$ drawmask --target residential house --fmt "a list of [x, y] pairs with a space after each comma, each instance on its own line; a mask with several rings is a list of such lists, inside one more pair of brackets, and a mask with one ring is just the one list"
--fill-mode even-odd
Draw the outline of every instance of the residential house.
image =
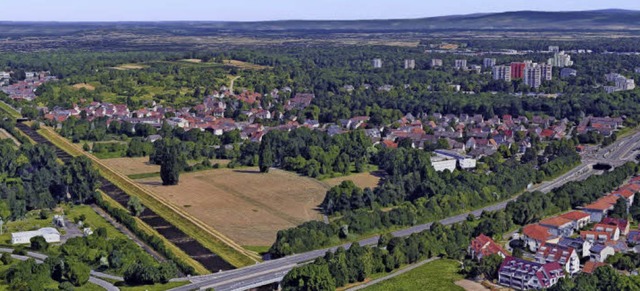
[[590, 219], [591, 217], [588, 213], [581, 211], [570, 211], [559, 216], [561, 217], [572, 221], [574, 230], [578, 231], [588, 225], [591, 221]]
[[610, 256], [614, 255], [615, 253], [614, 249], [612, 247], [601, 244], [595, 244], [590, 250], [590, 257], [592, 261], [599, 262], [603, 262]]
[[607, 241], [609, 240], [610, 235], [604, 231], [600, 232], [594, 231], [582, 231], [581, 230], [580, 235], [583, 239], [590, 241], [595, 244], [603, 244]]
[[568, 247], [572, 247], [576, 252], [580, 258], [590, 257], [590, 249], [593, 245], [593, 243], [580, 237], [574, 238], [567, 237], [563, 237], [559, 239], [558, 245]]
[[470, 245], [468, 251], [471, 257], [479, 261], [483, 258], [492, 255], [496, 254], [504, 258], [507, 256], [507, 252], [503, 248], [497, 244], [489, 237], [483, 234], [481, 234], [472, 240]]
[[618, 227], [620, 231], [620, 235], [627, 235], [629, 232], [630, 227], [630, 223], [625, 219], [618, 218], [606, 217], [600, 222], [603, 224], [609, 225], [616, 226]]
[[598, 232], [604, 232], [608, 234], [608, 240], [611, 240], [616, 241], [619, 239], [620, 235], [620, 230], [617, 226], [600, 223], [598, 224], [597, 224], [593, 227], [593, 231]]
[[560, 264], [570, 275], [573, 275], [580, 271], [580, 260], [578, 255], [574, 248], [551, 243], [544, 243], [538, 250], [535, 255], [535, 262], [542, 264], [556, 262]]
[[553, 235], [558, 236], [572, 236], [574, 229], [574, 225], [573, 221], [559, 216], [543, 219], [539, 223], [540, 225], [548, 228]]
[[613, 210], [615, 204], [618, 198], [618, 196], [611, 195], [603, 197], [592, 203], [583, 207], [582, 210], [585, 212], [590, 214], [590, 220], [593, 222], [599, 222], [606, 217], [609, 211]]
[[532, 262], [509, 256], [503, 262], [500, 267], [498, 272], [499, 276], [498, 284], [518, 290], [543, 289], [549, 288], [557, 283], [559, 279], [565, 277], [565, 275], [562, 267], [559, 263], [555, 262], [543, 264]]
[[547, 227], [542, 226], [538, 224], [530, 224], [523, 227], [523, 232], [522, 239], [524, 240], [525, 244], [531, 252], [536, 252], [540, 246], [550, 240], [557, 238], [557, 236], [554, 236]]

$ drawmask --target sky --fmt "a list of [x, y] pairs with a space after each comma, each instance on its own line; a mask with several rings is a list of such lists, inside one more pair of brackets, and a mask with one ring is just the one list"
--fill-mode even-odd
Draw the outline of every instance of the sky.
[[189, 20], [212, 21], [243, 21], [305, 19], [376, 19], [415, 18], [448, 15], [525, 10], [556, 11], [610, 9], [608, 8], [640, 10], [640, 0], [0, 0], [0, 21], [170, 21]]

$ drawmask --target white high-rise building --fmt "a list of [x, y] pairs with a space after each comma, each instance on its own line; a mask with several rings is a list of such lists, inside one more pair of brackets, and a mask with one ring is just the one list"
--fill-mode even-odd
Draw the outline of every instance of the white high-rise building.
[[372, 64], [374, 68], [382, 68], [382, 60], [378, 58], [374, 59], [373, 58]]
[[546, 64], [542, 64], [540, 65], [541, 69], [541, 77], [543, 81], [551, 81], [553, 77], [553, 65]]
[[553, 58], [550, 58], [547, 63], [554, 66], [562, 68], [565, 67], [569, 67], [573, 65], [573, 61], [571, 61], [571, 56], [566, 54], [563, 52], [558, 52], [560, 53], [555, 53]]
[[524, 84], [534, 88], [538, 88], [541, 86], [542, 82], [542, 68], [536, 64], [534, 64], [527, 66], [524, 70], [524, 74], [523, 78]]
[[458, 69], [466, 69], [467, 67], [467, 60], [465, 59], [459, 59], [455, 60], [455, 68]]
[[486, 68], [491, 68], [495, 66], [496, 64], [496, 59], [494, 58], [485, 58], [483, 62], [483, 67]]
[[404, 64], [404, 68], [407, 69], [414, 69], [415, 67], [415, 60], [413, 59], [405, 59]]
[[432, 59], [431, 62], [431, 67], [441, 67], [443, 66], [443, 62], [442, 59]]
[[496, 80], [503, 80], [507, 82], [511, 82], [511, 66], [507, 66], [502, 65], [498, 66], [494, 66], [492, 69], [493, 79]]

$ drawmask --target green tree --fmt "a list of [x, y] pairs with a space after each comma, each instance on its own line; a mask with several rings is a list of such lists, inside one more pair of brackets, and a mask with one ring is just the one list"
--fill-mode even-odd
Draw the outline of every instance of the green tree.
[[73, 285], [77, 286], [81, 286], [85, 284], [89, 279], [91, 270], [89, 266], [81, 262], [74, 259], [67, 259], [66, 261], [65, 276]]
[[162, 181], [162, 185], [176, 185], [179, 183], [180, 167], [177, 146], [173, 145], [166, 145], [164, 149], [163, 161], [161, 165], [160, 174]]
[[136, 196], [131, 196], [127, 204], [128, 207], [131, 212], [134, 216], [139, 216], [145, 209], [145, 208], [138, 197]]
[[273, 150], [270, 143], [270, 137], [269, 133], [264, 137], [260, 146], [259, 155], [259, 166], [260, 172], [264, 173], [268, 173], [269, 169], [273, 166], [274, 160], [274, 155]]
[[616, 202], [613, 209], [609, 215], [610, 216], [614, 218], [627, 218], [627, 204], [626, 199], [619, 198]]
[[45, 238], [41, 236], [37, 236], [30, 239], [30, 248], [35, 251], [43, 251], [47, 250], [49, 246], [48, 242], [46, 242]]
[[286, 291], [297, 291], [301, 290], [312, 291], [318, 291], [335, 290], [336, 286], [335, 281], [331, 274], [327, 265], [323, 264], [314, 263], [312, 264], [308, 264], [300, 267], [296, 267], [286, 274], [282, 282], [282, 289]]
[[488, 279], [492, 280], [498, 278], [498, 270], [504, 259], [500, 256], [496, 254], [483, 258], [479, 266], [480, 272]]

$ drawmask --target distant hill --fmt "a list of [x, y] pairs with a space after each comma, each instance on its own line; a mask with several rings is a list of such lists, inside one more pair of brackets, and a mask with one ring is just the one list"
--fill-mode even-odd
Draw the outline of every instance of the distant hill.
[[609, 9], [605, 10], [566, 12], [553, 12], [525, 11], [448, 16], [412, 19], [328, 21], [320, 20], [296, 20], [249, 22], [225, 22], [203, 21], [167, 22], [133, 22], [71, 23], [49, 22], [0, 22], [0, 35], [33, 34], [61, 34], [93, 32], [102, 30], [119, 31], [132, 31], [138, 33], [165, 33], [177, 35], [198, 35], [219, 32], [284, 31], [371, 32], [419, 31], [458, 30], [550, 30], [555, 31], [562, 30], [571, 31], [580, 30], [613, 31], [617, 30], [628, 31], [640, 31], [640, 11]]

